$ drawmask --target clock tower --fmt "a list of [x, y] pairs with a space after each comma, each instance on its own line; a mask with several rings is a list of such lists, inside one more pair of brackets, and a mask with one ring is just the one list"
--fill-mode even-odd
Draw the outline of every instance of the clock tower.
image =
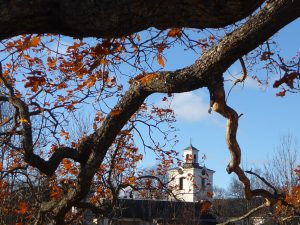
[[183, 162], [182, 167], [174, 168], [168, 171], [168, 176], [170, 180], [169, 186], [172, 190], [176, 198], [189, 202], [197, 202], [203, 200], [210, 200], [212, 196], [213, 178], [214, 171], [205, 167], [205, 165], [200, 165], [198, 160], [200, 151], [191, 144], [183, 150]]

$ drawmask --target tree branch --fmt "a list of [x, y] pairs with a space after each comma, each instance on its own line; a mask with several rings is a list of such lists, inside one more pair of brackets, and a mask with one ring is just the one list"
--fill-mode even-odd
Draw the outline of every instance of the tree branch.
[[251, 190], [250, 181], [243, 171], [240, 167], [241, 157], [241, 152], [240, 147], [236, 139], [236, 135], [238, 126], [238, 121], [239, 117], [235, 110], [230, 107], [226, 104], [225, 98], [225, 94], [223, 86], [223, 82], [218, 86], [210, 87], [211, 101], [213, 110], [215, 111], [227, 119], [226, 136], [226, 140], [231, 156], [231, 161], [227, 167], [227, 172], [232, 174], [232, 172], [236, 173], [239, 179], [244, 185], [244, 190], [246, 199], [250, 199], [254, 196], [261, 196], [269, 200], [274, 200], [276, 201], [283, 198], [283, 196], [278, 196], [277, 194], [273, 194], [263, 189], [259, 189]]
[[266, 201], [266, 202], [261, 205], [257, 207], [252, 209], [245, 214], [241, 216], [230, 219], [225, 222], [217, 224], [218, 225], [225, 225], [238, 221], [245, 219], [252, 215], [254, 213], [266, 207], [270, 206], [269, 202]]
[[277, 194], [277, 189], [272, 185], [263, 177], [262, 177], [256, 173], [252, 171], [244, 171], [247, 173], [253, 175], [257, 177], [264, 183], [274, 191], [274, 194]]
[[80, 38], [85, 37], [102, 37], [107, 38], [114, 37], [120, 37], [144, 30], [150, 27], [157, 27], [161, 29], [176, 27], [186, 27], [202, 29], [212, 27], [222, 27], [238, 21], [248, 16], [262, 4], [263, 0], [252, 0], [244, 1], [234, 0], [222, 1], [172, 0], [155, 0], [151, 1], [131, 0], [127, 0], [119, 1], [115, 0], [107, 1], [99, 0], [95, 1], [49, 0], [3, 0], [0, 4], [0, 29], [1, 27], [0, 40], [22, 34], [37, 33], [57, 33]]
[[77, 150], [69, 147], [61, 147], [57, 149], [56, 149], [54, 153], [52, 155], [49, 160], [45, 160], [39, 156], [33, 153], [30, 153], [32, 154], [26, 156], [25, 160], [32, 166], [36, 167], [37, 168], [43, 173], [49, 176], [52, 176], [55, 172], [59, 165], [62, 161], [64, 158], [68, 158], [80, 163], [81, 163], [81, 160], [78, 154]]
[[130, 88], [121, 99], [104, 121], [99, 129], [85, 139], [79, 144], [78, 151], [80, 156], [87, 163], [81, 169], [78, 176], [78, 180], [74, 191], [69, 192], [67, 197], [62, 200], [60, 204], [50, 204], [49, 207], [55, 207], [54, 211], [59, 219], [70, 207], [71, 203], [83, 198], [88, 192], [93, 177], [102, 162], [107, 151], [120, 131], [130, 118], [134, 114], [149, 95], [157, 92], [164, 93], [192, 91], [198, 88], [205, 87], [209, 87], [212, 97], [212, 105], [215, 110], [228, 119], [227, 130], [227, 142], [232, 156], [232, 160], [228, 167], [228, 171], [237, 173], [240, 180], [244, 183], [246, 196], [248, 199], [255, 195], [260, 195], [272, 200], [274, 196], [265, 190], [257, 190], [251, 191], [249, 180], [239, 166], [240, 160], [240, 149], [236, 141], [236, 136], [238, 117], [237, 113], [231, 108], [227, 106], [224, 98], [223, 81], [222, 75], [230, 65], [247, 53], [255, 48], [287, 24], [297, 18], [300, 14], [300, 1], [286, 0], [274, 0], [270, 2], [253, 17], [252, 17], [242, 26], [226, 36], [215, 46], [210, 50], [204, 53], [200, 59], [194, 64], [186, 68], [174, 71], [159, 72], [148, 76], [153, 76], [146, 83], [145, 80], [137, 80], [132, 83]]
[[24, 101], [14, 96], [9, 97], [9, 101], [15, 108], [19, 110], [20, 115], [22, 127], [21, 133], [22, 135], [22, 146], [25, 152], [24, 157], [25, 155], [25, 161], [31, 165], [37, 168], [42, 172], [49, 176], [53, 175], [63, 158], [70, 158], [78, 162], [82, 162], [76, 150], [72, 148], [68, 147], [62, 147], [57, 149], [53, 154], [49, 160], [47, 161], [42, 158], [34, 153], [33, 143], [32, 136], [32, 129], [28, 107]]

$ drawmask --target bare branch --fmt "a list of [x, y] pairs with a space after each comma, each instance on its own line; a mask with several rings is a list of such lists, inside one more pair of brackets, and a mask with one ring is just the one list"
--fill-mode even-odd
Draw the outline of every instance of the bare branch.
[[267, 180], [256, 173], [252, 171], [244, 171], [247, 173], [253, 175], [257, 177], [264, 183], [269, 187], [272, 189], [273, 189], [275, 196], [277, 193], [277, 189], [267, 181]]

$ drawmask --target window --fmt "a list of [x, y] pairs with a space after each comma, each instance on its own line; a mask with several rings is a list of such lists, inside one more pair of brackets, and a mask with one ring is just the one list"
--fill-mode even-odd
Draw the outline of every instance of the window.
[[205, 188], [205, 178], [201, 178], [201, 189], [204, 190]]
[[186, 163], [189, 159], [189, 154], [186, 154]]
[[195, 153], [194, 156], [194, 163], [198, 162], [196, 161], [197, 159], [197, 157]]
[[192, 159], [192, 155], [190, 154], [186, 154], [186, 158], [185, 158], [187, 163], [191, 163], [193, 158]]
[[183, 181], [184, 177], [180, 177], [182, 178], [179, 178], [179, 190], [183, 190]]

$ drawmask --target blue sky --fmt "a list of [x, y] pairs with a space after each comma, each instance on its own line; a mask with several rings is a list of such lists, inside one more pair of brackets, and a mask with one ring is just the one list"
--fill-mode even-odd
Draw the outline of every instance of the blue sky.
[[[300, 94], [287, 94], [285, 98], [275, 97], [278, 90], [274, 90], [272, 87], [262, 88], [257, 85], [253, 80], [248, 79], [245, 85], [235, 87], [231, 93], [228, 102], [238, 113], [244, 113], [239, 122], [238, 139], [241, 147], [243, 163], [253, 168], [259, 168], [271, 157], [275, 147], [279, 142], [281, 137], [288, 134], [293, 134], [300, 142], [300, 136], [299, 132], [300, 122], [298, 118], [300, 114], [300, 108], [299, 104]], [[181, 153], [186, 146], [187, 148], [192, 138], [192, 144], [208, 157], [205, 163], [207, 167], [216, 171], [214, 179], [215, 185], [226, 188], [230, 181], [231, 175], [226, 174], [226, 167], [230, 159], [230, 155], [225, 142], [225, 134], [226, 120], [215, 113], [208, 114], [209, 100], [208, 92], [205, 88], [193, 92], [177, 94], [174, 97], [172, 105], [177, 115], [177, 121], [175, 125], [178, 130], [177, 134], [179, 142], [174, 149]], [[294, 55], [299, 49], [300, 19], [287, 26], [276, 35], [282, 55], [288, 58]], [[190, 51], [184, 51], [183, 48], [176, 47], [165, 50], [166, 66], [165, 70], [173, 70], [187, 66], [192, 64], [200, 56]], [[153, 166], [156, 162], [152, 154], [147, 152], [142, 166], [146, 167]], [[162, 95], [156, 94], [146, 100], [160, 106]], [[240, 70], [239, 66], [234, 64], [229, 70], [233, 73], [238, 73]], [[72, 42], [72, 39], [65, 38], [66, 45]], [[227, 90], [231, 87], [231, 83], [226, 83]], [[61, 46], [60, 50], [65, 51], [67, 47]], [[263, 71], [257, 71], [257, 73], [263, 73]]]
[[[239, 122], [238, 141], [242, 150], [242, 159], [244, 164], [251, 168], [260, 168], [271, 157], [276, 145], [280, 143], [280, 138], [285, 135], [290, 134], [300, 141], [300, 121], [298, 117], [300, 115], [299, 94], [288, 94], [283, 98], [275, 96], [278, 90], [272, 88], [272, 84], [268, 87], [261, 88], [253, 80], [248, 79], [245, 85], [235, 87], [231, 93], [228, 102], [238, 113], [244, 113]], [[211, 115], [207, 114], [209, 99], [207, 90], [203, 89], [192, 92], [174, 95], [173, 107], [177, 116], [177, 121], [175, 125], [179, 129], [178, 134], [179, 143], [174, 148], [180, 152], [190, 143], [190, 137], [192, 140], [192, 144], [208, 157], [205, 163], [207, 167], [216, 171], [214, 179], [214, 184], [218, 186], [226, 188], [230, 182], [231, 176], [226, 173], [226, 167], [230, 159], [230, 155], [225, 142], [225, 134], [226, 120], [215, 113]], [[297, 20], [280, 31], [276, 36], [281, 54], [287, 58], [294, 55], [299, 49], [300, 20]], [[167, 61], [166, 68], [171, 70], [184, 67], [194, 62], [198, 55], [189, 53], [176, 48], [168, 51], [166, 55]], [[151, 154], [145, 157], [145, 165], [153, 165]], [[231, 73], [236, 73], [241, 70], [237, 65], [233, 65], [230, 69]], [[159, 100], [158, 95], [150, 97], [154, 102]], [[232, 86], [229, 82], [226, 85], [227, 90]], [[257, 73], [263, 73], [263, 71], [254, 71]]]

